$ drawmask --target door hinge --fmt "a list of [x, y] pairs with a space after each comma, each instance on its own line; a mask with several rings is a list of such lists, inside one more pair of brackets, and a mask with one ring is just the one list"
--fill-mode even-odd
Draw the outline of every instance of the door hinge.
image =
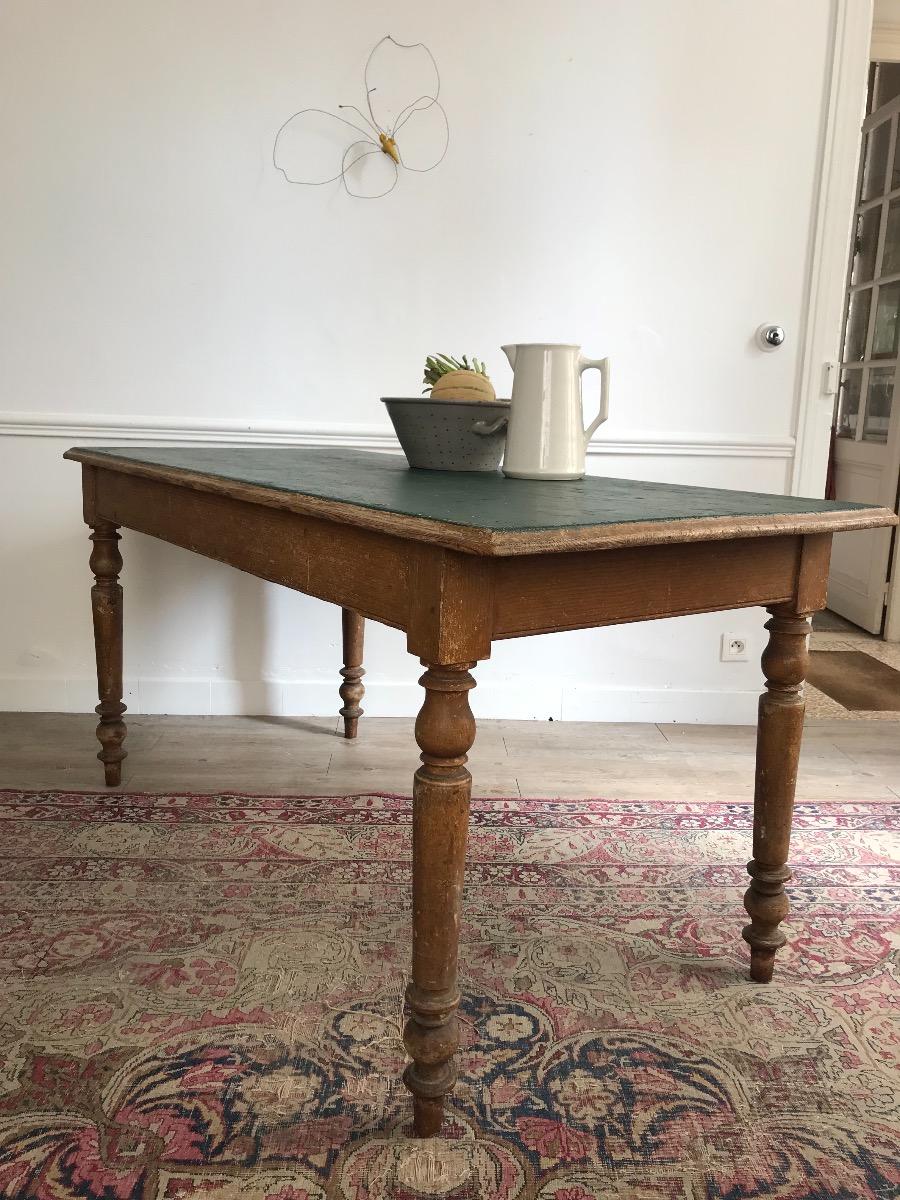
[[831, 361], [823, 363], [823, 395], [835, 396], [838, 392], [839, 378], [838, 363]]

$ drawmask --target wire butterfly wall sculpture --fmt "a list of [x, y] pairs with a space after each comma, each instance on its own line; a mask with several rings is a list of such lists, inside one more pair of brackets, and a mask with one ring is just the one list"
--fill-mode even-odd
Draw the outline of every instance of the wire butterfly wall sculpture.
[[[404, 44], [386, 34], [371, 51], [364, 67], [365, 111], [356, 105], [337, 105], [341, 113], [353, 113], [363, 124], [323, 109], [309, 107], [291, 115], [277, 131], [273, 148], [273, 163], [289, 183], [320, 187], [340, 180], [348, 195], [369, 200], [385, 196], [397, 186], [402, 171], [429, 172], [443, 161], [449, 146], [449, 122], [439, 99], [441, 81], [435, 58], [424, 43]], [[361, 135], [348, 141], [349, 130]]]

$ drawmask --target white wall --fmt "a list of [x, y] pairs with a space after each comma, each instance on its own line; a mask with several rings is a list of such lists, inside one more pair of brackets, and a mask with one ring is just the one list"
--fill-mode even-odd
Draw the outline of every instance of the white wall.
[[[811, 237], [826, 106], [833, 3], [763, 0], [747, 6], [714, 0], [558, 0], [436, 5], [288, 0], [7, 0], [0, 8], [0, 136], [4, 181], [0, 202], [0, 470], [4, 615], [0, 628], [0, 707], [84, 710], [94, 705], [86, 542], [80, 519], [77, 467], [59, 459], [66, 446], [143, 435], [225, 437], [234, 427], [278, 429], [288, 441], [365, 439], [386, 427], [378, 395], [417, 393], [423, 355], [441, 349], [484, 355], [503, 395], [510, 379], [500, 342], [565, 339], [614, 358], [612, 413], [590, 461], [594, 472], [781, 492], [789, 482]], [[134, 711], [334, 712], [340, 626], [338, 611], [126, 532], [128, 706]], [[483, 715], [614, 719], [751, 720], [756, 703], [762, 613], [753, 611], [500, 644], [479, 671], [475, 705]], [[426, 40], [440, 64], [452, 139], [447, 159], [433, 174], [405, 176], [388, 198], [364, 203], [333, 189], [292, 187], [271, 166], [272, 137], [284, 118], [302, 106], [362, 102], [362, 65], [371, 46], [388, 30], [402, 41]], [[367, 652], [369, 712], [413, 712], [418, 671], [399, 633], [370, 625]], [[724, 629], [750, 638], [752, 663], [719, 664], [719, 635]], [[751, 343], [756, 325], [773, 319], [789, 331], [783, 351], [762, 355]]]

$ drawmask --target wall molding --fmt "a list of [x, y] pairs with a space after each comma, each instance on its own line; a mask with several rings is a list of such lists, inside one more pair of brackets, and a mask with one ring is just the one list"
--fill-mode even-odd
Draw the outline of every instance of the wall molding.
[[[229, 418], [122, 416], [100, 413], [0, 412], [0, 437], [55, 437], [76, 443], [80, 441], [147, 442], [158, 444], [328, 445], [382, 451], [400, 451], [395, 437], [390, 427], [362, 424], [246, 421]], [[609, 436], [602, 433], [589, 447], [588, 456], [723, 457], [792, 459], [796, 445], [791, 437], [779, 438], [625, 430]]]

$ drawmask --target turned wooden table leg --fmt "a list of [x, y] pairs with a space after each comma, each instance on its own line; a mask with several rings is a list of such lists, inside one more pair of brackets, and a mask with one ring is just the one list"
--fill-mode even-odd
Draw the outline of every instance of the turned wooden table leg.
[[121, 782], [121, 762], [128, 755], [122, 744], [126, 734], [126, 724], [122, 718], [127, 707], [122, 703], [123, 611], [123, 593], [118, 578], [123, 563], [118, 546], [120, 538], [117, 525], [104, 521], [97, 521], [92, 527], [91, 540], [93, 545], [89, 563], [96, 580], [91, 591], [99, 700], [95, 710], [100, 718], [96, 733], [102, 747], [97, 756], [104, 764], [106, 786], [118, 786]]
[[344, 737], [351, 740], [357, 736], [358, 722], [363, 713], [360, 703], [365, 693], [365, 688], [361, 681], [365, 673], [362, 667], [365, 620], [360, 614], [352, 610], [343, 607], [342, 614], [343, 666], [340, 672], [344, 682], [340, 685], [339, 694], [344, 703], [339, 711], [344, 720]]
[[459, 1041], [456, 1011], [458, 1006], [457, 969], [460, 908], [472, 777], [464, 765], [475, 736], [475, 721], [468, 704], [468, 691], [476, 684], [466, 665], [430, 666], [420, 680], [427, 693], [414, 728], [423, 763], [415, 773], [413, 801], [413, 949], [412, 980], [406, 992], [411, 1014], [404, 1032], [405, 1045], [413, 1061], [407, 1068], [403, 1079], [414, 1097], [414, 1130], [419, 1137], [431, 1137], [440, 1131], [443, 1113], [443, 1099], [454, 1087], [456, 1076], [454, 1057]]
[[805, 707], [803, 689], [808, 660], [809, 614], [794, 612], [789, 604], [770, 607], [771, 619], [765, 624], [771, 636], [761, 659], [767, 685], [759, 703], [754, 812], [753, 857], [747, 868], [752, 880], [743, 900], [752, 922], [743, 929], [743, 936], [751, 948], [751, 978], [758, 982], [771, 981], [776, 951], [787, 941], [779, 926], [790, 910], [784, 884], [792, 876], [787, 864]]

